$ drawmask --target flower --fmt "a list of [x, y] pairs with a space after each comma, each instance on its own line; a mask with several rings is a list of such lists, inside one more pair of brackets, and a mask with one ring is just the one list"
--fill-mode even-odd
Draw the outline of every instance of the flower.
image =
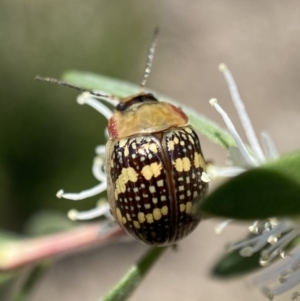
[[[263, 220], [257, 220], [249, 227], [250, 237], [235, 243], [228, 244], [226, 248], [229, 251], [239, 250], [240, 255], [244, 257], [252, 256], [255, 252], [260, 252], [260, 266], [266, 266], [270, 265], [271, 261], [279, 256], [284, 258], [279, 267], [269, 267], [262, 272], [259, 276], [254, 279], [254, 283], [259, 286], [263, 294], [270, 300], [276, 296], [288, 291], [300, 283], [300, 247], [295, 248], [291, 254], [286, 255], [285, 248], [291, 245], [300, 234], [300, 225], [293, 220], [286, 218], [276, 219], [275, 217]], [[235, 176], [247, 170], [258, 166], [270, 160], [273, 160], [279, 157], [277, 150], [269, 134], [265, 132], [262, 133], [262, 148], [259, 143], [238, 91], [236, 84], [230, 72], [224, 64], [220, 64], [219, 69], [224, 75], [234, 104], [236, 108], [247, 137], [249, 143], [249, 147], [244, 144], [227, 114], [218, 103], [216, 99], [211, 99], [210, 103], [221, 115], [230, 133], [235, 140], [236, 146], [229, 149], [229, 158], [232, 166], [220, 168], [213, 166], [209, 166], [208, 173], [210, 178]], [[215, 229], [218, 234], [233, 220], [226, 220]], [[296, 291], [292, 295], [292, 299], [296, 299], [300, 294]], [[277, 278], [279, 283], [272, 286], [269, 285]]]
[[[300, 248], [296, 248], [292, 254], [287, 255], [282, 251], [293, 242], [300, 234], [300, 227], [296, 222], [286, 218], [277, 219], [273, 218], [263, 220], [256, 220], [249, 228], [252, 237], [236, 243], [227, 245], [228, 251], [239, 250], [241, 255], [247, 257], [257, 252], [261, 252], [260, 264], [264, 266], [268, 265], [272, 260], [280, 255], [285, 258], [281, 267], [272, 269], [270, 267], [259, 277], [254, 281], [260, 286], [263, 293], [271, 300], [274, 296], [283, 293], [295, 286], [300, 282], [300, 273], [298, 269], [300, 265]], [[219, 68], [223, 73], [228, 84], [233, 101], [236, 107], [249, 142], [249, 146], [243, 142], [229, 117], [223, 109], [218, 103], [216, 99], [211, 99], [210, 103], [222, 116], [232, 137], [233, 137], [237, 146], [229, 148], [229, 158], [232, 166], [223, 167], [209, 166], [207, 171], [209, 179], [214, 179], [218, 177], [232, 177], [244, 172], [249, 169], [256, 167], [270, 160], [280, 157], [270, 136], [267, 132], [263, 132], [261, 146], [258, 141], [237, 89], [235, 82], [226, 66], [223, 63]], [[61, 189], [56, 196], [77, 201], [100, 194], [107, 189], [107, 183], [104, 166], [105, 156], [105, 146], [101, 145], [96, 148], [96, 156], [93, 163], [92, 171], [99, 184], [92, 188], [78, 193], [66, 193]], [[110, 220], [109, 206], [107, 202], [100, 201], [96, 208], [87, 211], [79, 212], [73, 209], [69, 213], [69, 217], [74, 220], [85, 220], [105, 215]], [[112, 111], [105, 105], [101, 102], [97, 101], [94, 96], [89, 93], [83, 93], [78, 98], [79, 104], [87, 104], [97, 110], [108, 120], [112, 115]], [[112, 105], [116, 104], [117, 100], [110, 96], [105, 97], [97, 97]], [[226, 220], [217, 230], [220, 232], [232, 220]], [[270, 287], [270, 282], [277, 278], [281, 284]], [[299, 294], [295, 292], [292, 297], [296, 298]], [[107, 136], [107, 129], [104, 134]]]
[[[107, 180], [104, 168], [105, 156], [105, 145], [100, 145], [95, 148], [96, 156], [93, 162], [92, 168], [92, 172], [94, 176], [99, 182], [96, 186], [78, 193], [66, 193], [62, 189], [57, 192], [56, 196], [59, 198], [63, 198], [76, 201], [85, 199], [94, 196], [98, 195], [106, 190], [107, 190]], [[73, 220], [87, 220], [95, 218], [101, 216], [105, 216], [107, 219], [112, 220], [112, 216], [111, 216], [108, 202], [106, 200], [100, 199], [95, 208], [87, 211], [78, 212], [77, 210], [73, 209], [68, 212], [68, 217]], [[90, 106], [102, 114], [107, 120], [113, 115], [112, 111], [105, 105], [101, 102], [97, 101], [96, 97], [88, 92], [84, 92], [78, 96], [77, 101], [80, 105], [86, 104]], [[115, 106], [118, 102], [115, 97], [106, 97], [98, 97], [110, 104]], [[104, 135], [108, 138], [107, 130], [105, 128]]]

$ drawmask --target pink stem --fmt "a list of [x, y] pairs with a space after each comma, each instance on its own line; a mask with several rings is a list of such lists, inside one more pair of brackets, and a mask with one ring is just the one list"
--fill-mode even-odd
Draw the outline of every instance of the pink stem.
[[0, 271], [6, 271], [19, 268], [30, 263], [56, 255], [60, 255], [69, 252], [77, 250], [83, 247], [88, 247], [96, 245], [100, 245], [106, 243], [126, 234], [121, 228], [117, 226], [107, 229], [100, 229], [106, 226], [106, 224], [94, 223], [85, 226], [81, 226], [72, 230], [65, 232], [32, 239], [26, 239], [18, 241], [3, 242], [0, 246]]

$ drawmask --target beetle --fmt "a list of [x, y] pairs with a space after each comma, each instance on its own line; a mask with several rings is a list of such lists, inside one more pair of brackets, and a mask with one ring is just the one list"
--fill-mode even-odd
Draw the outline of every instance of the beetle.
[[[64, 85], [103, 99], [117, 101], [113, 115], [108, 119], [108, 129], [109, 139], [106, 145], [105, 154], [106, 159], [107, 195], [111, 213], [115, 219], [125, 231], [138, 240], [150, 245], [162, 246], [174, 244], [192, 232], [200, 222], [202, 217], [197, 208], [207, 192], [209, 180], [205, 172], [205, 163], [198, 136], [189, 124], [187, 115], [179, 108], [168, 102], [159, 101], [154, 95], [143, 91], [151, 69], [158, 33], [156, 29], [150, 48], [146, 66], [141, 84], [140, 92], [123, 99], [83, 89], [55, 79], [38, 77], [36, 79]], [[69, 198], [62, 190], [58, 196]]]

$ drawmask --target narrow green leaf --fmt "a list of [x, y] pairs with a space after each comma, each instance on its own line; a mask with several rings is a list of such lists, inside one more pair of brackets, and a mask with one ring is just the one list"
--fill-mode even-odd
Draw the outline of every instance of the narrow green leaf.
[[[222, 279], [227, 279], [233, 277], [244, 275], [255, 271], [259, 269], [264, 268], [260, 264], [260, 258], [262, 249], [260, 250], [249, 257], [243, 257], [239, 254], [240, 250], [235, 250], [224, 255], [216, 262], [211, 270], [212, 276]], [[297, 237], [288, 244], [284, 249], [285, 252], [291, 249], [299, 244], [299, 237]], [[278, 257], [273, 260], [275, 261], [281, 257]], [[254, 237], [254, 235], [250, 235], [249, 238]]]
[[67, 218], [66, 214], [62, 212], [51, 210], [42, 210], [44, 211], [39, 211], [34, 214], [30, 218], [26, 223], [24, 227], [25, 233], [31, 236], [39, 236], [51, 234], [69, 230], [74, 228], [75, 224]]
[[234, 277], [249, 273], [261, 268], [261, 265], [259, 264], [260, 252], [257, 252], [250, 257], [243, 257], [239, 254], [239, 250], [235, 250], [221, 257], [215, 264], [211, 271], [212, 276], [219, 278], [225, 278]]
[[[104, 76], [86, 72], [74, 71], [68, 71], [63, 75], [63, 79], [69, 83], [86, 89], [97, 90], [120, 97], [126, 97], [138, 93], [140, 89], [139, 86], [128, 82]], [[181, 107], [188, 116], [191, 125], [200, 133], [208, 137], [211, 141], [220, 145], [226, 148], [230, 146], [234, 146], [235, 142], [228, 132], [222, 129], [219, 125], [200, 114], [195, 112], [195, 110], [180, 103], [164, 95], [152, 90], [146, 89], [151, 93], [155, 94], [157, 98], [174, 104]], [[208, 105], [208, 100], [204, 102]]]
[[101, 301], [122, 301], [127, 300], [137, 287], [144, 278], [154, 264], [159, 258], [169, 247], [151, 247], [148, 251], [135, 265], [131, 267], [131, 268], [126, 274], [115, 286], [110, 292], [101, 299]]
[[233, 178], [222, 185], [210, 194], [200, 206], [200, 210], [211, 215], [240, 219], [258, 219], [276, 216], [300, 215], [300, 151], [280, 157], [279, 159], [245, 172], [238, 176]]
[[0, 246], [1, 248], [1, 244], [6, 242], [9, 241], [19, 240], [20, 239], [25, 237], [20, 235], [20, 234], [12, 232], [2, 229], [0, 229]]

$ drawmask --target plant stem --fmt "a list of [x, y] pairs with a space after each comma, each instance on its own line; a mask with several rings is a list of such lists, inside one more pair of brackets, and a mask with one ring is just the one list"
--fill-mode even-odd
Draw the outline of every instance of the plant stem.
[[107, 243], [125, 235], [124, 231], [119, 227], [117, 226], [110, 229], [105, 229], [105, 224], [94, 223], [84, 226], [78, 227], [72, 230], [56, 234], [49, 235], [37, 238], [31, 238], [0, 243], [0, 271], [7, 271], [19, 268], [27, 265], [30, 263], [37, 262], [43, 259], [70, 252], [75, 251], [81, 248], [91, 246]]
[[164, 252], [169, 247], [151, 247], [147, 252], [135, 265], [131, 267], [124, 277], [116, 284], [114, 288], [110, 291], [101, 299], [98, 301], [122, 301], [127, 300], [137, 287], [146, 275], [149, 270]]

